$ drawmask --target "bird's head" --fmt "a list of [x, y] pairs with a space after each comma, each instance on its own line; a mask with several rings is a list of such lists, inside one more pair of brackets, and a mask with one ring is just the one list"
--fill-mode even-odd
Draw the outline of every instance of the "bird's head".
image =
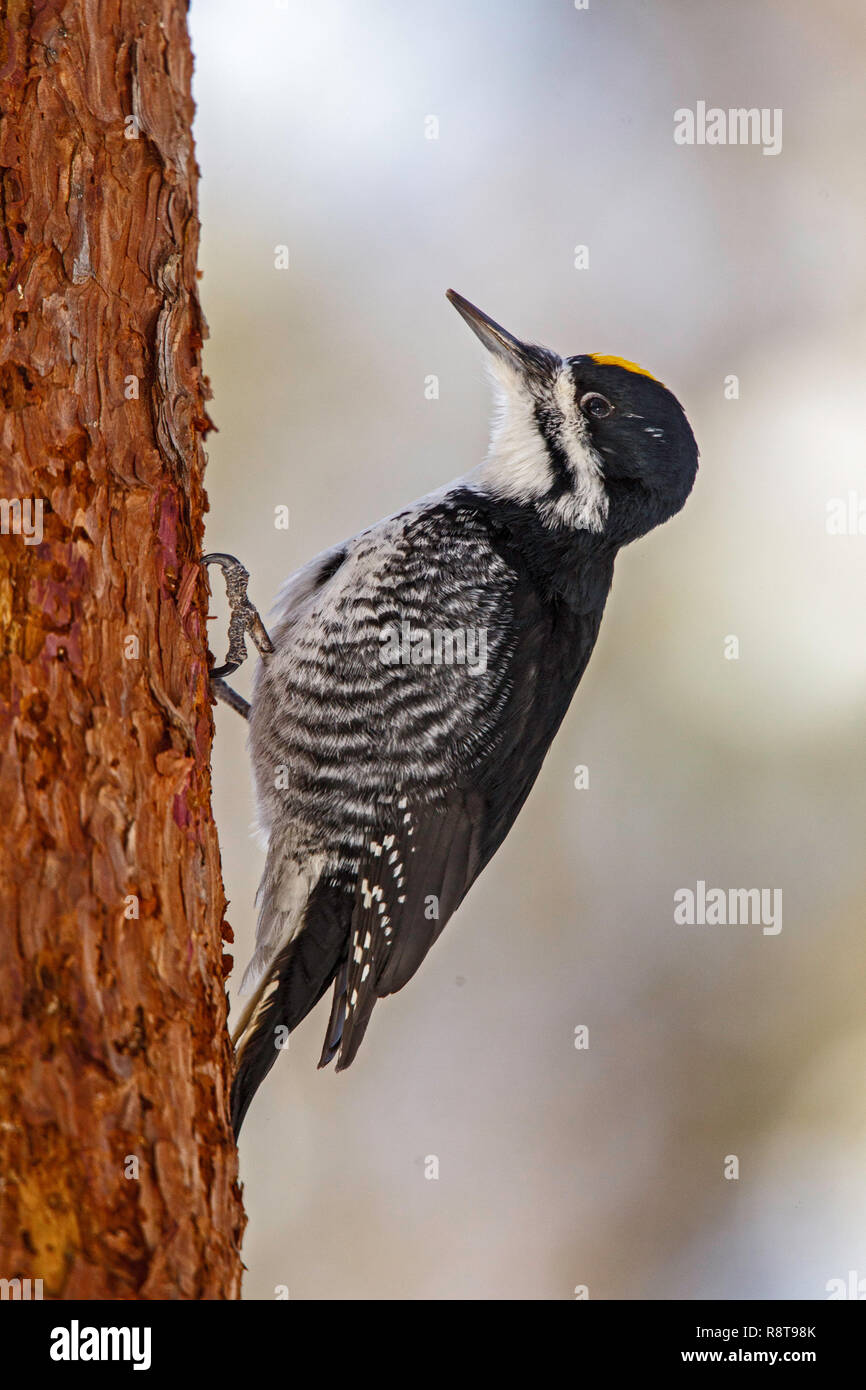
[[591, 354], [563, 358], [550, 349], [518, 340], [451, 289], [447, 297], [486, 347], [498, 399], [490, 452], [476, 473], [477, 483], [492, 496], [534, 507], [545, 524], [560, 531], [570, 529], [598, 533], [618, 546], [637, 538], [679, 512], [690, 492], [697, 472], [698, 449], [685, 413], [672, 392], [641, 368], [620, 358]]

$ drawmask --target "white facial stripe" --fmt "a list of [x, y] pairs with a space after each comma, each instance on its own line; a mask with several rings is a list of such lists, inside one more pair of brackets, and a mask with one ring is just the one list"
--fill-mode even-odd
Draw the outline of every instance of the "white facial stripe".
[[573, 491], [562, 495], [543, 509], [551, 523], [555, 522], [578, 529], [601, 532], [604, 528], [608, 512], [608, 498], [604, 488], [601, 458], [591, 443], [587, 423], [579, 408], [569, 367], [564, 364], [555, 381], [553, 394], [557, 412], [562, 422], [559, 443], [565, 454], [574, 478]]
[[573, 487], [551, 501], [542, 502], [553, 486], [555, 476], [547, 446], [536, 419], [536, 399], [523, 378], [499, 358], [489, 359], [495, 400], [492, 433], [488, 456], [473, 475], [485, 492], [512, 501], [541, 503], [538, 514], [550, 526], [602, 532], [608, 512], [608, 499], [604, 489], [600, 457], [590, 443], [586, 422], [577, 406], [569, 367], [563, 365], [554, 380], [549, 401], [559, 425], [556, 439], [566, 458], [573, 477]]

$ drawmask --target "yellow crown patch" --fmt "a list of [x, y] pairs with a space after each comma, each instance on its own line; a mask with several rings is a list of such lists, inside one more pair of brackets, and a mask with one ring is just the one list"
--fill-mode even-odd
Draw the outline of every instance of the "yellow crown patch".
[[600, 365], [616, 365], [634, 373], [642, 375], [652, 380], [658, 380], [651, 373], [634, 362], [615, 356], [596, 354], [589, 354], [592, 360]]

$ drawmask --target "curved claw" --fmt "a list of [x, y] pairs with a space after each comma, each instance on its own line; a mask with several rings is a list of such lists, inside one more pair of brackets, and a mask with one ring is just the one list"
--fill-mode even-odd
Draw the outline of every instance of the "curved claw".
[[209, 679], [221, 679], [232, 674], [238, 669], [241, 663], [232, 661], [228, 661], [220, 666], [211, 668], [209, 675]]

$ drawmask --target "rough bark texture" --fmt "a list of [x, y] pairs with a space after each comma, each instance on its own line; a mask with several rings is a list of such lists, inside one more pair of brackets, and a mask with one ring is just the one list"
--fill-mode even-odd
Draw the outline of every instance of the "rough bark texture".
[[231, 1298], [239, 1295], [243, 1218], [227, 1104], [231, 1062], [222, 976], [223, 894], [216, 832], [210, 809], [209, 755], [213, 730], [207, 683], [206, 585], [197, 562], [201, 547], [206, 383], [199, 364], [203, 325], [196, 292], [197, 220], [190, 51], [184, 0], [0, 0], [0, 260], [4, 289], [0, 343], [0, 500], [44, 499], [43, 539], [37, 545], [14, 533], [0, 535], [0, 1058], [0, 1278], [42, 1279], [45, 1298]]

